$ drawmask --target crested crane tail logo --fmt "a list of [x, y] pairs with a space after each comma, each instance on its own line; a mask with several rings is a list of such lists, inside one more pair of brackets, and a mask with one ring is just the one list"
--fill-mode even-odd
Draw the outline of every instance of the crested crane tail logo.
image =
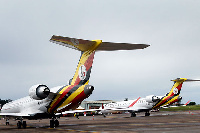
[[81, 65], [79, 69], [79, 76], [80, 80], [84, 80], [85, 79], [87, 74], [86, 67], [83, 65]]

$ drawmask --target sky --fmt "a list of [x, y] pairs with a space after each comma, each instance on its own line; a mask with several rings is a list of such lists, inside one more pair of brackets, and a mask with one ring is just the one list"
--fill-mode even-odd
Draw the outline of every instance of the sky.
[[[96, 52], [89, 84], [93, 85], [95, 88], [92, 95], [86, 100], [113, 100], [118, 101], [126, 98], [133, 99], [150, 95], [164, 95], [169, 92], [173, 84], [172, 79], [179, 78], [200, 79], [200, 63], [199, 59], [200, 55], [200, 1], [196, 0], [176, 0], [172, 1], [166, 0], [125, 0], [83, 0], [60, 0], [59, 2], [56, 0], [28, 0], [20, 0], [16, 1], [0, 0], [0, 85], [1, 83], [0, 96], [1, 99], [10, 99], [14, 100], [28, 95], [29, 88], [36, 84], [44, 84], [51, 88], [57, 86], [68, 84], [68, 80], [73, 77], [81, 52], [58, 45], [49, 41], [52, 35], [57, 35], [91, 40], [100, 39], [106, 42], [141, 43], [148, 44], [152, 46], [142, 50], [102, 52]], [[184, 82], [181, 92], [182, 100], [183, 104], [190, 100], [200, 104], [199, 93], [200, 95], [200, 82]]]

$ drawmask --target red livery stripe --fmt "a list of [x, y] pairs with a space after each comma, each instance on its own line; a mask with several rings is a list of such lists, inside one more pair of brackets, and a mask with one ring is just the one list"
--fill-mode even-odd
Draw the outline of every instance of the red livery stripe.
[[51, 112], [55, 107], [63, 98], [74, 86], [72, 86], [74, 85], [70, 86], [66, 89], [64, 88], [62, 88], [66, 90], [60, 95], [60, 96], [51, 108]]

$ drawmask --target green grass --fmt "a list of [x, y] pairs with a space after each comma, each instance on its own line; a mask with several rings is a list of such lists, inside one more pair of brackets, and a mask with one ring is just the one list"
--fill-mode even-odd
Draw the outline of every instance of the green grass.
[[181, 111], [194, 110], [200, 110], [200, 105], [194, 105], [190, 106], [181, 106], [177, 107], [165, 108], [159, 110], [161, 111]]

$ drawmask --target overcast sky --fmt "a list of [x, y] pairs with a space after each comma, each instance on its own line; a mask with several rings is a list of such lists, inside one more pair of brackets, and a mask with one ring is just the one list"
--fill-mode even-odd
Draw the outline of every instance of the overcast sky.
[[[93, 94], [86, 100], [98, 100], [102, 99], [113, 100], [122, 100], [125, 98], [133, 99], [150, 95], [164, 95], [169, 92], [173, 84], [170, 80], [180, 77], [194, 79], [200, 79], [200, 63], [199, 59], [200, 55], [200, 1], [196, 0], [134, 0], [72, 0], [74, 1], [66, 0], [28, 0], [20, 0], [16, 1], [0, 0], [0, 82], [1, 86], [0, 93], [0, 99], [7, 99], [9, 98], [14, 100], [28, 95], [28, 91], [30, 87], [36, 84], [45, 84], [51, 88], [56, 86], [68, 84], [68, 80], [73, 77], [81, 52], [48, 42], [52, 35], [58, 35], [91, 40], [98, 39], [111, 42], [138, 43], [150, 44], [151, 46], [143, 50], [104, 52], [96, 52], [90, 80], [90, 84], [95, 87]], [[190, 100], [200, 103], [199, 94], [200, 96], [200, 83], [194, 82], [187, 82], [183, 84], [181, 95], [183, 98], [182, 102], [184, 103]]]

